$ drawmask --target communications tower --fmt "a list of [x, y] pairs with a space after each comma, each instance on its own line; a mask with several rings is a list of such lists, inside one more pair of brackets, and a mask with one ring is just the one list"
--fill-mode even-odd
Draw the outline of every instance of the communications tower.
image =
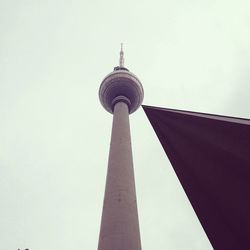
[[113, 71], [105, 77], [100, 86], [99, 93], [99, 99], [104, 108], [113, 115], [113, 122], [107, 173], [106, 184], [101, 223], [99, 239], [98, 250], [141, 250], [141, 246], [138, 215], [136, 197], [135, 185], [130, 134], [129, 115], [134, 112], [140, 107], [144, 95], [143, 88], [138, 78], [126, 68], [124, 66], [124, 53], [121, 45], [119, 66], [115, 67]]

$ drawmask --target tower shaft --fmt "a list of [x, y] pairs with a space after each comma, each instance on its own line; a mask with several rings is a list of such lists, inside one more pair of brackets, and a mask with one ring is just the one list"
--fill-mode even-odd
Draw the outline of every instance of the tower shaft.
[[123, 102], [119, 102], [115, 104], [113, 115], [113, 123], [110, 147], [107, 177], [101, 225], [99, 240], [98, 250], [140, 250], [141, 248], [140, 236], [135, 187], [133, 164], [130, 133], [129, 118], [129, 112], [127, 104]]

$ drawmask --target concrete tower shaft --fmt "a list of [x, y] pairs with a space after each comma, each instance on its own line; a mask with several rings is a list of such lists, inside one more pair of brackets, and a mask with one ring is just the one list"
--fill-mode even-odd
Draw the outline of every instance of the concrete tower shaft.
[[139, 226], [137, 207], [133, 167], [132, 154], [130, 133], [128, 105], [123, 102], [118, 102], [114, 108], [113, 123], [109, 157], [105, 194], [101, 225], [98, 250], [140, 250], [141, 248]]

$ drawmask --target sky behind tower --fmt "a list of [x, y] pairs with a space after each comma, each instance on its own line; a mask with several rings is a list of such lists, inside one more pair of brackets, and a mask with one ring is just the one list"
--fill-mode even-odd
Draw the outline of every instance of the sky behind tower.
[[[125, 66], [140, 78], [145, 92], [144, 104], [179, 109], [249, 118], [250, 68], [250, 2], [246, 0], [232, 1], [221, 0], [213, 1], [184, 0], [170, 1], [120, 1], [81, 0], [77, 1], [1, 0], [0, 5], [0, 147], [0, 198], [0, 249], [66, 250], [71, 249], [77, 250], [97, 248], [104, 192], [112, 118], [102, 107], [98, 98], [98, 91], [101, 80], [119, 64], [120, 42], [124, 43]], [[146, 116], [141, 108], [130, 116], [134, 164], [142, 245], [143, 250], [161, 249], [184, 250], [208, 250], [212, 248]]]

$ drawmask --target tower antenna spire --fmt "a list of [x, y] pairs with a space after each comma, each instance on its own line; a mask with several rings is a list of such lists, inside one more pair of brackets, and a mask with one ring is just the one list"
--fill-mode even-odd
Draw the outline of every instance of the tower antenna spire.
[[123, 47], [123, 43], [121, 43], [120, 57], [119, 63], [120, 65], [118, 66], [123, 67], [124, 67], [124, 56]]

